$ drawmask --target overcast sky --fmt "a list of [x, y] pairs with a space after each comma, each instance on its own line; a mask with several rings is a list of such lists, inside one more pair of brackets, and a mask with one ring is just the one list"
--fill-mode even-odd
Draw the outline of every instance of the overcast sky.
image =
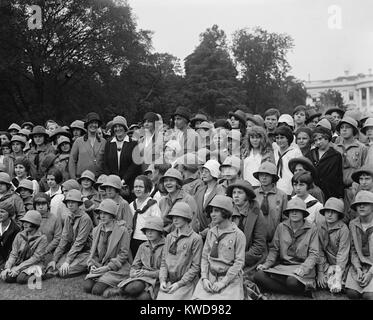
[[[225, 31], [230, 40], [233, 32], [241, 28], [260, 26], [271, 32], [287, 33], [293, 37], [295, 46], [292, 52], [287, 55], [292, 68], [291, 74], [303, 80], [307, 80], [309, 73], [311, 80], [331, 79], [344, 74], [344, 70], [349, 70], [350, 74], [367, 73], [369, 68], [373, 68], [373, 0], [367, 0], [128, 0], [135, 14], [139, 28], [153, 31], [153, 47], [158, 52], [167, 52], [183, 59], [193, 51], [199, 42], [199, 34], [215, 24]], [[334, 19], [328, 11], [332, 5], [337, 5], [341, 10], [341, 29], [330, 28], [330, 23], [338, 28], [338, 18]]]

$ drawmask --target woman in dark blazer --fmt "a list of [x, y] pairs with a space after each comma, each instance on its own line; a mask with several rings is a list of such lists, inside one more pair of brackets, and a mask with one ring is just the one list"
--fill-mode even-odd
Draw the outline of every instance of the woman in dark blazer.
[[141, 173], [141, 165], [134, 163], [132, 156], [133, 150], [137, 145], [137, 141], [131, 141], [129, 137], [126, 133], [128, 130], [127, 122], [125, 118], [121, 116], [117, 116], [113, 119], [113, 123], [112, 127], [114, 132], [114, 137], [106, 143], [104, 154], [104, 172], [108, 175], [112, 174], [117, 175], [123, 180], [130, 190], [132, 190], [135, 178]]

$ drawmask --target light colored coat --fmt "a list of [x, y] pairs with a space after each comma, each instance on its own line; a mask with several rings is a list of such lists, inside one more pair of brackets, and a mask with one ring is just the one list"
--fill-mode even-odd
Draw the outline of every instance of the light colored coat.
[[96, 177], [103, 173], [103, 162], [106, 140], [102, 138], [99, 140], [96, 138], [93, 149], [87, 136], [82, 136], [77, 138], [74, 143], [71, 150], [69, 161], [69, 173], [71, 178], [74, 179], [81, 176], [84, 170], [88, 170], [92, 171]]

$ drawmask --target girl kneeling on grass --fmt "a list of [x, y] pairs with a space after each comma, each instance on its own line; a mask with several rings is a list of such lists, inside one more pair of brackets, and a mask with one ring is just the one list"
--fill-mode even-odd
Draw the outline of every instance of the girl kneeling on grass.
[[358, 217], [352, 220], [349, 225], [350, 233], [352, 239], [351, 244], [351, 263], [352, 265], [349, 269], [345, 285], [347, 296], [351, 299], [358, 299], [373, 300], [373, 255], [372, 251], [373, 237], [373, 193], [364, 190], [357, 193], [354, 201], [350, 207], [358, 212]]
[[317, 265], [318, 273], [317, 282], [319, 287], [324, 288], [329, 288], [331, 292], [336, 293], [340, 292], [342, 288], [342, 283], [349, 258], [350, 248], [350, 238], [349, 229], [342, 220], [344, 216], [344, 204], [343, 200], [331, 197], [326, 201], [324, 208], [320, 209], [320, 214], [325, 216], [325, 221], [318, 224], [318, 228], [320, 248], [319, 252], [320, 258]]
[[160, 290], [156, 300], [187, 300], [191, 298], [197, 282], [200, 269], [201, 256], [203, 244], [201, 236], [194, 231], [191, 226], [193, 215], [192, 211], [188, 204], [184, 202], [176, 202], [168, 216], [172, 218], [172, 222], [175, 228], [166, 238], [159, 276], [160, 284]]
[[12, 246], [12, 250], [5, 265], [5, 269], [1, 273], [1, 277], [5, 282], [12, 283], [26, 284], [29, 278], [33, 275], [41, 277], [43, 260], [47, 244], [47, 237], [40, 232], [39, 228], [42, 218], [39, 212], [35, 210], [29, 210], [20, 220], [23, 224], [24, 230], [16, 235]]
[[155, 300], [159, 290], [159, 272], [165, 241], [163, 235], [163, 219], [156, 216], [147, 217], [141, 230], [146, 236], [148, 240], [140, 245], [132, 265], [130, 273], [130, 278], [121, 282], [118, 286], [118, 289], [113, 289], [113, 293], [111, 296], [118, 294], [121, 294], [130, 299], [141, 300]]
[[214, 226], [208, 232], [205, 243], [203, 248], [201, 264], [201, 278], [197, 285], [193, 295], [193, 299], [222, 300], [243, 300], [244, 296], [243, 287], [243, 269], [245, 262], [245, 251], [246, 239], [244, 234], [231, 219], [233, 209], [232, 198], [221, 195], [216, 195], [207, 208], [207, 211], [211, 217]]
[[91, 293], [95, 295], [105, 295], [106, 289], [116, 287], [123, 280], [129, 276], [130, 266], [128, 262], [130, 239], [127, 229], [123, 223], [116, 220], [117, 212], [117, 205], [112, 199], [104, 199], [98, 208], [100, 216], [100, 223], [93, 231], [93, 240], [89, 258], [87, 262], [90, 273], [85, 277], [84, 290], [87, 293]]
[[309, 214], [306, 208], [306, 204], [300, 198], [294, 198], [288, 202], [287, 208], [283, 213], [290, 218], [279, 224], [277, 228], [265, 263], [258, 265], [257, 270], [259, 270], [254, 276], [254, 281], [262, 287], [270, 292], [290, 294], [304, 294], [307, 289], [316, 287], [315, 275], [316, 277], [315, 267], [319, 257], [319, 244], [316, 224], [311, 223], [305, 219]]

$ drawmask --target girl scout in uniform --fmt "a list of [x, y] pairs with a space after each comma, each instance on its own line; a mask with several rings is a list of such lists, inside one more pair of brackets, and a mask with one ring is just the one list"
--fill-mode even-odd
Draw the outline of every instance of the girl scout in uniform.
[[319, 257], [319, 244], [316, 226], [305, 219], [310, 214], [306, 209], [306, 204], [300, 198], [295, 198], [289, 201], [287, 208], [284, 212], [284, 215], [290, 217], [277, 227], [268, 256], [264, 264], [258, 265], [257, 269], [259, 270], [254, 277], [256, 283], [271, 292], [294, 294], [300, 294], [305, 293], [306, 288], [315, 288], [316, 284], [315, 277], [315, 267]]
[[92, 245], [89, 257], [87, 263], [90, 273], [85, 277], [84, 291], [96, 295], [103, 295], [106, 289], [117, 286], [122, 280], [129, 276], [130, 266], [128, 262], [130, 238], [127, 230], [123, 223], [116, 221], [117, 209], [116, 203], [110, 199], [104, 199], [98, 208], [100, 216], [100, 224], [94, 228]]
[[318, 286], [322, 288], [329, 288], [331, 292], [336, 293], [340, 292], [342, 288], [342, 281], [348, 263], [350, 250], [350, 238], [349, 229], [342, 220], [344, 215], [344, 201], [333, 197], [328, 199], [324, 207], [320, 210], [320, 214], [325, 216], [325, 221], [321, 222], [318, 226], [320, 249], [319, 251], [320, 257], [317, 267], [318, 271], [317, 282]]
[[191, 299], [195, 286], [198, 281], [198, 277], [200, 270], [201, 255], [203, 244], [201, 236], [196, 233], [192, 228], [190, 224], [193, 217], [192, 211], [188, 204], [184, 202], [176, 202], [168, 216], [172, 218], [172, 221], [175, 228], [166, 238], [159, 276], [160, 284], [160, 290], [156, 300], [186, 300]]
[[357, 193], [355, 200], [351, 206], [358, 213], [358, 217], [352, 220], [349, 225], [351, 238], [352, 238], [351, 245], [351, 266], [348, 273], [345, 286], [347, 295], [350, 299], [358, 299], [362, 298], [368, 300], [373, 300], [373, 235], [373, 193], [364, 190]]
[[23, 231], [17, 234], [12, 245], [12, 250], [5, 265], [5, 270], [0, 274], [3, 280], [9, 283], [13, 283], [26, 284], [29, 278], [33, 275], [41, 276], [44, 256], [47, 245], [47, 237], [40, 232], [39, 228], [42, 218], [39, 212], [35, 210], [30, 210], [20, 220], [23, 224]]
[[118, 286], [121, 293], [126, 296], [138, 300], [155, 300], [159, 290], [159, 272], [165, 241], [163, 235], [163, 221], [161, 217], [154, 216], [147, 217], [141, 230], [147, 237], [148, 241], [140, 245], [132, 265], [130, 273], [130, 278], [121, 282]]
[[194, 299], [213, 300], [243, 300], [244, 296], [243, 287], [243, 270], [245, 259], [245, 251], [246, 239], [243, 233], [231, 219], [233, 206], [231, 198], [221, 195], [216, 195], [207, 208], [208, 211], [214, 225], [209, 231], [207, 235], [202, 254], [201, 267], [201, 278], [196, 287], [193, 297]]

